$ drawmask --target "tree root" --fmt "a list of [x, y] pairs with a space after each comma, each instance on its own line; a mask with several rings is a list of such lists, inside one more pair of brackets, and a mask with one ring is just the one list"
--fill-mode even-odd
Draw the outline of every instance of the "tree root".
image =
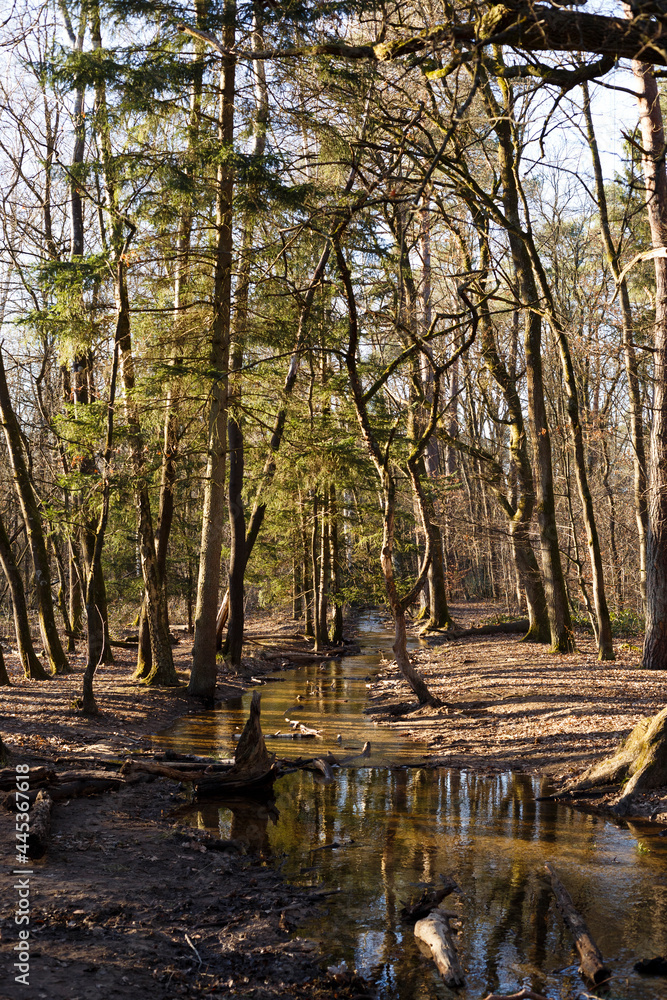
[[651, 718], [642, 720], [612, 755], [593, 765], [576, 780], [567, 784], [563, 791], [570, 794], [581, 792], [597, 787], [622, 783], [622, 792], [612, 805], [612, 811], [618, 815], [625, 815], [629, 811], [632, 799], [635, 795], [667, 785], [667, 707]]

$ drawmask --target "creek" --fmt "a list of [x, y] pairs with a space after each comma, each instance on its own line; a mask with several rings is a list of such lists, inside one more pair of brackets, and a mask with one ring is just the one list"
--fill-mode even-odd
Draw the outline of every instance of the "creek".
[[[571, 940], [556, 910], [544, 862], [551, 861], [587, 922], [614, 977], [604, 995], [611, 1000], [667, 1000], [667, 978], [641, 976], [632, 969], [638, 959], [667, 954], [667, 837], [646, 824], [619, 823], [538, 798], [548, 790], [545, 781], [518, 772], [491, 775], [419, 767], [427, 748], [372, 723], [364, 713], [369, 681], [392, 642], [378, 621], [370, 617], [359, 624], [362, 655], [284, 671], [262, 686], [262, 724], [265, 734], [289, 731], [286, 717], [322, 731], [323, 740], [267, 740], [267, 746], [283, 758], [327, 752], [352, 753], [370, 740], [371, 756], [337, 772], [334, 784], [323, 784], [310, 772], [297, 771], [276, 781], [273, 802], [242, 801], [198, 804], [190, 820], [224, 837], [240, 837], [280, 867], [285, 877], [299, 885], [339, 891], [299, 926], [299, 933], [320, 942], [329, 965], [344, 962], [374, 983], [381, 1000], [417, 1000], [452, 996], [416, 945], [411, 928], [400, 922], [401, 905], [417, 896], [423, 883], [437, 883], [440, 872], [454, 877], [462, 890], [459, 904], [450, 896], [446, 905], [461, 910], [462, 926], [457, 945], [467, 984], [458, 994], [461, 1000], [476, 1000], [491, 992], [512, 993], [526, 986], [557, 1000], [580, 1000], [592, 995], [579, 975]], [[230, 757], [248, 712], [250, 692], [221, 709], [184, 718], [156, 737], [156, 747]]]

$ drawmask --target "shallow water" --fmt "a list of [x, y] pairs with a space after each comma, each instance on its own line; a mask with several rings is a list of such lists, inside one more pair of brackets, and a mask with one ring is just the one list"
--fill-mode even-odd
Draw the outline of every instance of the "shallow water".
[[[370, 680], [380, 669], [380, 657], [390, 650], [392, 639], [376, 620], [369, 618], [361, 621], [358, 632], [364, 654], [335, 661], [322, 661], [323, 669], [316, 663], [268, 675], [268, 682], [260, 686], [262, 727], [269, 750], [284, 758], [319, 755], [330, 751], [341, 757], [350, 756], [367, 742], [371, 742], [371, 756], [357, 763], [361, 766], [380, 766], [421, 761], [426, 750], [425, 745], [409, 740], [392, 730], [375, 725], [364, 713]], [[183, 717], [156, 738], [156, 744], [182, 752], [231, 756], [234, 751], [234, 734], [239, 735], [247, 718], [252, 689], [239, 698], [228, 701], [222, 709]], [[293, 733], [287, 719], [299, 722], [322, 733], [321, 740], [281, 738]]]
[[[198, 806], [191, 821], [227, 836], [239, 836], [280, 864], [285, 876], [300, 884], [342, 890], [327, 901], [326, 908], [301, 926], [299, 932], [320, 940], [330, 962], [345, 961], [375, 983], [382, 1000], [451, 997], [430, 963], [419, 954], [411, 930], [400, 922], [400, 905], [418, 894], [421, 882], [432, 883], [441, 872], [455, 877], [462, 891], [459, 901], [451, 895], [446, 904], [461, 911], [462, 927], [458, 946], [468, 983], [458, 996], [472, 1000], [492, 991], [510, 993], [527, 986], [558, 1000], [571, 1000], [591, 994], [579, 976], [572, 945], [554, 906], [543, 862], [551, 860], [587, 921], [614, 976], [607, 995], [612, 1000], [667, 1000], [667, 978], [641, 977], [631, 969], [636, 959], [667, 954], [667, 840], [654, 828], [620, 825], [549, 802], [535, 801], [542, 787], [538, 780], [517, 773], [483, 777], [473, 773], [377, 766], [406, 752], [401, 739], [374, 727], [362, 713], [367, 672], [377, 667], [378, 655], [346, 659], [324, 676], [333, 694], [317, 693], [304, 702], [288, 703], [307, 681], [317, 682], [317, 668], [295, 670], [291, 680], [262, 687], [264, 732], [285, 723], [282, 712], [323, 729], [327, 739], [316, 741], [319, 753], [341, 731], [345, 745], [359, 747], [368, 738], [375, 745], [369, 767], [339, 771], [335, 784], [322, 785], [310, 773], [296, 772], [275, 783], [275, 804], [246, 801]], [[182, 750], [232, 753], [234, 727], [242, 724], [246, 709], [236, 706], [227, 713], [211, 712], [158, 740]], [[314, 741], [281, 742], [278, 753], [311, 754]], [[390, 643], [370, 622], [362, 642], [376, 650]], [[419, 756], [419, 748], [411, 743], [407, 755]]]

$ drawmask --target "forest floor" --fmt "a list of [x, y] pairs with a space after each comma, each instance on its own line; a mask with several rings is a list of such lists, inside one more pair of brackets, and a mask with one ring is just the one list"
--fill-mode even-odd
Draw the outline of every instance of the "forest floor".
[[[608, 755], [642, 718], [653, 715], [667, 704], [667, 671], [641, 670], [641, 636], [619, 637], [615, 642], [616, 661], [599, 663], [593, 637], [581, 630], [576, 634], [577, 652], [571, 655], [552, 654], [544, 645], [522, 642], [519, 635], [488, 635], [450, 640], [437, 633], [426, 637], [411, 655], [433, 693], [445, 704], [442, 708], [425, 707], [396, 720], [387, 712], [391, 705], [415, 700], [408, 687], [389, 664], [374, 678], [369, 699], [374, 721], [393, 727], [428, 745], [431, 765], [475, 770], [487, 773], [511, 770], [546, 775], [557, 784], [585, 770], [594, 761]], [[490, 621], [504, 609], [484, 602], [454, 605], [449, 609], [458, 627], [473, 628]], [[638, 802], [636, 815], [667, 818], [667, 787]], [[410, 631], [417, 636], [417, 624]]]
[[[130, 996], [149, 1000], [219, 997], [259, 1000], [354, 1000], [368, 995], [364, 983], [351, 977], [335, 978], [321, 969], [319, 946], [292, 933], [300, 918], [322, 905], [320, 892], [290, 886], [261, 856], [208, 850], [200, 832], [179, 818], [179, 807], [185, 799], [181, 785], [162, 778], [93, 797], [55, 802], [48, 853], [30, 866], [30, 986], [14, 982], [18, 927], [15, 922], [17, 869], [26, 870], [15, 861], [15, 816], [0, 804], [0, 1000], [25, 1000], [28, 996], [53, 1000], [114, 1000]], [[16, 654], [4, 653], [12, 686], [0, 689], [0, 730], [9, 753], [9, 764], [53, 764], [62, 769], [89, 768], [94, 764], [152, 750], [152, 735], [188, 712], [201, 712], [201, 704], [187, 696], [184, 689], [148, 689], [131, 680], [136, 651], [114, 648], [115, 664], [101, 667], [94, 684], [100, 715], [84, 718], [72, 704], [81, 691], [84, 657], [82, 645], [70, 659], [75, 673], [40, 683], [24, 680]], [[254, 661], [241, 676], [220, 677], [218, 697], [238, 696], [247, 684], [247, 674], [276, 669], [274, 663]], [[192, 640], [186, 636], [174, 649], [177, 670], [185, 683]]]
[[[258, 1000], [358, 998], [369, 995], [363, 982], [339, 982], [320, 969], [318, 945], [293, 935], [293, 929], [307, 909], [322, 905], [316, 892], [290, 886], [259, 856], [212, 852], [202, 841], [202, 832], [182, 824], [178, 811], [184, 795], [176, 783], [163, 779], [95, 797], [56, 802], [47, 857], [31, 865], [30, 988], [14, 982], [17, 935], [13, 814], [0, 806], [0, 867], [4, 886], [0, 911], [0, 960], [5, 967], [0, 993], [3, 1000], [34, 996], [51, 1000], [110, 1000], [130, 995], [155, 1000], [216, 996]], [[616, 642], [617, 661], [599, 665], [590, 637], [581, 634], [575, 656], [553, 656], [540, 646], [522, 644], [516, 636], [499, 635], [452, 640], [432, 638], [413, 654], [432, 689], [448, 707], [423, 710], [393, 722], [382, 708], [411, 696], [388, 663], [368, 692], [375, 719], [428, 743], [432, 764], [488, 771], [515, 769], [564, 778], [612, 749], [641, 717], [655, 713], [666, 702], [667, 672], [640, 672], [640, 640], [634, 637]], [[185, 714], [202, 708], [182, 690], [145, 689], [131, 679], [135, 651], [115, 648], [116, 664], [101, 667], [95, 683], [100, 715], [84, 718], [73, 705], [82, 688], [83, 648], [79, 647], [73, 674], [42, 683], [24, 681], [16, 655], [5, 653], [12, 687], [0, 689], [0, 730], [10, 755], [9, 763], [52, 764], [66, 769], [152, 750], [151, 736]], [[294, 622], [275, 616], [251, 624], [251, 629], [280, 645], [294, 645]], [[275, 669], [276, 661], [253, 660], [240, 675], [220, 676], [219, 697], [239, 695], [250, 675]], [[500, 610], [486, 604], [453, 607], [458, 625], [473, 626]], [[186, 636], [174, 649], [177, 668], [185, 683], [192, 642]], [[667, 809], [667, 799], [656, 798], [653, 807]]]

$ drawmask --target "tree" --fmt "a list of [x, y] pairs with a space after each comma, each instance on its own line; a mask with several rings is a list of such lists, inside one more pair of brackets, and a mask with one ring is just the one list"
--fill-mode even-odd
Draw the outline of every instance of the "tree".
[[11, 402], [2, 353], [0, 349], [0, 415], [10, 460], [14, 484], [30, 545], [35, 577], [35, 589], [38, 600], [40, 629], [46, 653], [54, 673], [71, 673], [66, 655], [63, 649], [55, 622], [51, 581], [50, 567], [39, 504], [28, 468], [20, 428]]
[[222, 157], [217, 171], [215, 272], [209, 362], [213, 377], [209, 393], [207, 449], [208, 459], [204, 482], [203, 510], [192, 669], [188, 689], [190, 694], [210, 700], [214, 696], [217, 672], [216, 655], [216, 613], [218, 605], [224, 500], [224, 484], [226, 459], [228, 371], [230, 338], [232, 274], [232, 237], [234, 172], [232, 158], [234, 131], [234, 103], [236, 60], [232, 53], [236, 31], [236, 5], [234, 0], [225, 0], [223, 11], [224, 28], [223, 43], [227, 53], [221, 61], [218, 133]]

